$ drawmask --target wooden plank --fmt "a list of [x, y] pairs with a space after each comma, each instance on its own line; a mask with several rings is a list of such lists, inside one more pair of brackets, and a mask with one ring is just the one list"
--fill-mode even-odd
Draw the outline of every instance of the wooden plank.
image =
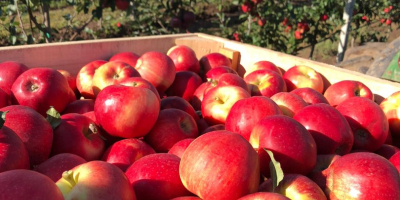
[[233, 68], [236, 72], [238, 68], [240, 63], [240, 52], [238, 51], [226, 48], [222, 48], [219, 50], [219, 54], [220, 53], [226, 56], [231, 59], [232, 63], [232, 70]]

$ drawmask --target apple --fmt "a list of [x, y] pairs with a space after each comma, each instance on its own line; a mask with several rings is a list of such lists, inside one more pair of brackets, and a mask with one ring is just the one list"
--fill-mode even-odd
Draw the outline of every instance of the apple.
[[173, 17], [171, 17], [170, 22], [169, 21], [171, 27], [176, 28], [180, 28], [182, 25], [182, 20], [179, 18], [175, 16]]
[[119, 61], [111, 61], [105, 64], [104, 64], [97, 69], [93, 77], [92, 88], [95, 96], [103, 89], [107, 86], [120, 84], [120, 82], [130, 77], [137, 77], [141, 75], [131, 66], [123, 62]]
[[0, 109], [1, 112], [5, 112], [8, 111], [4, 125], [12, 130], [17, 134], [24, 144], [28, 152], [30, 165], [33, 166], [37, 165], [43, 162], [49, 158], [51, 150], [53, 139], [53, 131], [52, 127], [48, 121], [41, 115], [36, 111], [26, 106], [16, 105], [12, 105]]
[[187, 138], [189, 139], [185, 139], [178, 142], [173, 145], [168, 152], [168, 153], [173, 154], [181, 158], [184, 152], [190, 144], [190, 143], [195, 140], [192, 138]]
[[206, 128], [201, 134], [205, 134], [209, 132], [220, 130], [225, 130], [225, 125], [223, 124], [215, 124], [217, 125], [213, 125]]
[[250, 95], [250, 91], [248, 86], [245, 80], [238, 75], [233, 73], [225, 73], [218, 77], [218, 80], [209, 79], [210, 84], [211, 83], [207, 89], [204, 90], [205, 94], [212, 88], [214, 87], [231, 85], [232, 86], [237, 86], [242, 88], [248, 92]]
[[273, 71], [277, 73], [281, 76], [282, 76], [282, 74], [281, 70], [273, 63], [269, 61], [263, 60], [261, 61], [259, 61], [249, 66], [246, 70], [245, 75], [244, 73], [244, 78], [249, 74], [257, 70], [260, 70], [265, 69]]
[[220, 124], [224, 124], [227, 116], [230, 110], [235, 103], [239, 100], [251, 97], [249, 93], [243, 88], [238, 86], [227, 85], [225, 86], [219, 86], [212, 89], [207, 92], [204, 96], [201, 106], [201, 112], [203, 117], [209, 125]]
[[288, 116], [280, 115], [266, 116], [256, 124], [252, 130], [249, 141], [250, 143], [257, 152], [260, 160], [260, 166], [261, 174], [268, 178], [271, 176], [269, 164], [271, 160], [265, 149], [269, 150], [274, 154], [274, 158], [280, 163], [284, 174], [290, 174], [292, 173], [306, 175], [313, 169], [316, 164], [317, 152], [317, 148], [316, 143], [312, 136], [303, 125]]
[[27, 200], [25, 199], [34, 200], [41, 200], [45, 199], [58, 200], [64, 200], [62, 193], [51, 179], [44, 175], [34, 171], [25, 169], [16, 169], [0, 173], [0, 185], [3, 185], [0, 188], [0, 199], [5, 200]]
[[320, 74], [310, 67], [306, 66], [294, 66], [290, 68], [283, 74], [283, 79], [284, 79], [286, 83], [287, 89], [289, 92], [297, 88], [303, 88], [308, 87], [314, 89], [319, 92], [322, 93], [324, 88], [324, 85], [322, 77]]
[[272, 200], [290, 200], [290, 199], [280, 194], [271, 192], [257, 192], [255, 193], [249, 194], [238, 199], [239, 200], [261, 200], [265, 199]]
[[74, 154], [68, 153], [61, 153], [49, 158], [49, 159], [38, 165], [34, 167], [34, 171], [38, 172], [47, 176], [56, 183], [62, 176], [62, 173], [71, 169], [79, 165], [87, 162], [86, 160], [79, 156]]
[[184, 196], [188, 196], [191, 194], [183, 185], [179, 175], [179, 168], [181, 159], [177, 156], [172, 154], [162, 153], [158, 153], [145, 156], [138, 160], [134, 163], [126, 170], [125, 174], [132, 186], [135, 192], [136, 196], [138, 200], [169, 200], [176, 197]]
[[111, 61], [118, 61], [123, 62], [133, 67], [136, 66], [137, 60], [138, 60], [140, 56], [132, 52], [122, 52], [115, 54], [108, 60]]
[[201, 77], [194, 72], [190, 71], [178, 71], [175, 76], [174, 82], [172, 84], [165, 92], [167, 96], [177, 96], [181, 97], [189, 102], [192, 98], [194, 93], [199, 86], [203, 83]]
[[206, 80], [214, 80], [218, 81], [221, 75], [225, 74], [226, 73], [230, 73], [238, 75], [238, 73], [236, 71], [229, 67], [225, 66], [218, 66], [209, 70], [205, 75]]
[[220, 53], [216, 52], [211, 53], [207, 54], [200, 58], [199, 62], [200, 64], [200, 75], [204, 80], [205, 75], [210, 69], [221, 66], [226, 66], [230, 68], [232, 67], [232, 64], [230, 59], [224, 55]]
[[282, 111], [283, 114], [287, 116], [292, 117], [299, 111], [308, 105], [302, 98], [292, 93], [288, 92], [279, 92], [270, 97], [279, 107]]
[[132, 138], [128, 139], [124, 139], [116, 142], [109, 147], [104, 153], [101, 159], [102, 160], [114, 165], [121, 169], [124, 173], [127, 168], [139, 159], [147, 155], [154, 154], [155, 152], [153, 148], [149, 145], [143, 141], [136, 138]]
[[148, 81], [140, 77], [130, 77], [123, 80], [119, 83], [121, 85], [137, 87], [145, 88], [149, 89], [156, 95], [159, 100], [161, 100], [160, 96], [158, 92], [154, 86]]
[[304, 101], [310, 105], [320, 103], [324, 103], [329, 104], [328, 100], [322, 94], [315, 90], [311, 88], [298, 88], [293, 90], [289, 93], [292, 93], [297, 95], [303, 99]]
[[183, 45], [177, 45], [172, 47], [168, 50], [167, 55], [171, 58], [174, 63], [176, 71], [176, 72], [183, 71], [191, 71], [197, 74], [199, 74], [200, 70], [200, 64], [198, 60], [194, 51], [190, 47]]
[[194, 109], [197, 110], [201, 110], [201, 102], [203, 101], [205, 90], [209, 87], [211, 83], [209, 82], [203, 82], [195, 91], [193, 94], [192, 98], [190, 102]]
[[78, 97], [79, 93], [79, 92], [76, 85], [76, 76], [72, 75], [69, 71], [60, 69], [56, 70], [61, 73], [67, 80], [69, 86]]
[[127, 0], [115, 0], [115, 4], [116, 8], [120, 9], [118, 10], [122, 10], [124, 11], [128, 9], [129, 5], [129, 1]]
[[106, 132], [112, 136], [127, 138], [143, 137], [149, 132], [156, 122], [157, 120], [160, 108], [160, 104], [158, 98], [150, 89], [120, 85], [112, 85], [101, 90], [96, 99], [94, 109], [95, 116], [97, 121]]
[[92, 99], [78, 99], [80, 100], [76, 100], [68, 104], [67, 105], [63, 112], [63, 114], [72, 113], [85, 114], [83, 113], [89, 112], [94, 110], [94, 102], [96, 102]]
[[61, 122], [54, 130], [53, 144], [51, 152], [52, 156], [63, 153], [71, 153], [79, 156], [88, 161], [100, 159], [105, 149], [105, 144], [101, 137], [100, 131], [92, 120], [83, 115], [76, 113], [70, 113], [61, 115]]
[[135, 192], [123, 172], [118, 167], [103, 161], [91, 161], [77, 166], [63, 173], [61, 178], [55, 183], [62, 193], [65, 199], [83, 200], [85, 199], [108, 200], [112, 199], [127, 200], [136, 200]]
[[335, 107], [341, 103], [342, 102], [352, 97], [363, 97], [367, 98], [371, 100], [374, 100], [374, 96], [372, 92], [367, 86], [362, 83], [358, 81], [350, 80], [345, 80], [333, 84], [327, 88], [324, 94], [325, 98], [328, 100], [329, 104]]
[[188, 12], [184, 12], [183, 16], [183, 20], [184, 22], [189, 24], [194, 22], [195, 20], [195, 14], [193, 12], [189, 11]]
[[326, 187], [326, 181], [327, 175], [329, 172], [329, 166], [334, 162], [342, 156], [335, 154], [323, 154], [321, 155], [317, 155], [317, 162], [314, 168], [307, 176], [308, 177], [312, 180], [324, 191], [325, 191]]
[[253, 128], [259, 121], [265, 117], [273, 115], [282, 115], [282, 112], [279, 107], [274, 101], [267, 97], [257, 96], [256, 97], [252, 97], [240, 100], [235, 103], [230, 110], [226, 119], [225, 124], [225, 129], [229, 131], [237, 133], [242, 136], [247, 140], [249, 140], [251, 132]]
[[393, 165], [386, 159], [376, 154], [368, 152], [358, 152], [345, 155], [338, 159], [331, 165], [327, 177], [327, 188], [325, 192], [329, 199], [333, 200], [346, 199], [373, 199], [377, 200], [392, 199], [400, 199], [400, 177], [399, 173]]
[[389, 160], [394, 154], [400, 151], [400, 149], [397, 147], [392, 145], [384, 144], [379, 148], [379, 149], [374, 152], [375, 153], [384, 157]]
[[381, 109], [383, 110], [388, 120], [390, 132], [396, 136], [400, 136], [400, 115], [398, 114], [398, 110], [400, 111], [399, 106], [400, 108], [400, 91], [393, 93], [383, 100], [380, 104]]
[[400, 153], [396, 152], [398, 153], [395, 153], [392, 157], [391, 156], [389, 160], [395, 167], [399, 172], [400, 174]]
[[10, 97], [5, 91], [0, 88], [0, 108], [1, 108], [11, 105], [11, 102]]
[[247, 75], [244, 79], [247, 84], [252, 96], [263, 96], [270, 97], [277, 93], [281, 92], [285, 92], [287, 91], [285, 82], [284, 81], [281, 75], [271, 70], [264, 69], [262, 70], [257, 70], [252, 72]]
[[294, 33], [294, 35], [295, 39], [299, 40], [303, 39], [304, 35], [303, 37], [303, 32], [300, 30], [296, 30]]
[[241, 8], [244, 14], [245, 13], [252, 12], [252, 11], [254, 7], [254, 3], [250, 1], [246, 1], [242, 4]]
[[11, 88], [13, 84], [18, 77], [18, 76], [29, 69], [27, 66], [22, 63], [14, 61], [6, 61], [1, 63], [0, 64], [0, 89], [2, 89], [6, 94], [10, 96], [11, 94]]
[[185, 196], [183, 197], [177, 197], [170, 200], [201, 200], [201, 198], [193, 196]]
[[336, 108], [347, 120], [353, 132], [354, 136], [353, 150], [363, 150], [373, 152], [380, 148], [385, 141], [387, 137], [389, 129], [388, 121], [384, 113], [380, 107], [376, 103], [369, 99], [364, 97], [352, 97], [339, 104]]
[[317, 154], [334, 154], [343, 155], [347, 154], [351, 151], [353, 144], [354, 140], [354, 136], [351, 128], [349, 124], [341, 113], [333, 107], [328, 104], [322, 103], [311, 105], [305, 107], [297, 112], [292, 118], [301, 123], [309, 132], [313, 137], [316, 143], [317, 147]]
[[[297, 174], [286, 174], [283, 179], [279, 184], [277, 188], [275, 188], [275, 192], [285, 196], [292, 200], [326, 200], [327, 198], [322, 190], [317, 184], [307, 177], [303, 175]], [[273, 179], [268, 179], [260, 185], [259, 191], [268, 192], [273, 192]]]
[[186, 100], [181, 97], [175, 96], [169, 96], [167, 97], [162, 99], [160, 105], [160, 110], [162, 110], [172, 108], [180, 109], [180, 110], [184, 111], [194, 118], [193, 119], [197, 122], [200, 118], [190, 103]]
[[[190, 191], [202, 199], [237, 199], [241, 197], [257, 191], [258, 189], [260, 178], [259, 161], [256, 153], [250, 144], [241, 136], [235, 133], [224, 130], [219, 131], [215, 131], [202, 135], [197, 138], [188, 146], [183, 155], [179, 167], [179, 174], [184, 186]], [[220, 191], [223, 187], [223, 192]]]
[[205, 119], [203, 118], [201, 118], [197, 121], [196, 121], [198, 128], [199, 135], [200, 134], [204, 134], [204, 132], [209, 126]]
[[76, 79], [76, 84], [79, 91], [81, 95], [85, 98], [89, 99], [93, 99], [95, 98], [93, 90], [93, 77], [97, 69], [104, 64], [108, 62], [107, 61], [101, 60], [96, 60], [91, 62], [90, 62], [83, 66], [78, 73]]
[[71, 90], [66, 79], [61, 73], [54, 69], [48, 68], [31, 68], [20, 75], [15, 81], [12, 86], [11, 91], [11, 100], [12, 104], [18, 104], [23, 106], [27, 106], [35, 110], [44, 116], [46, 116], [46, 112], [52, 105], [58, 112], [62, 112], [70, 101], [69, 95]]
[[148, 134], [144, 135], [144, 141], [148, 143], [156, 152], [162, 153], [166, 153], [171, 149], [174, 144], [184, 139], [192, 138], [196, 138], [199, 134], [198, 129], [196, 122], [191, 115], [179, 109], [173, 108], [168, 109], [160, 110], [157, 120], [155, 124]]
[[171, 86], [174, 81], [175, 77], [176, 71], [174, 63], [170, 57], [163, 53], [154, 51], [150, 51], [152, 52], [147, 52], [140, 57], [137, 62], [135, 69], [139, 72], [140, 76], [148, 81], [156, 88], [159, 93], [161, 93]]

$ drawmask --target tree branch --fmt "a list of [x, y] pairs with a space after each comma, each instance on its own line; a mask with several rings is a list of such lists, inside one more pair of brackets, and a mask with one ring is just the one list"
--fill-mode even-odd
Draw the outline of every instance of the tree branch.
[[18, 0], [14, 0], [15, 4], [18, 17], [20, 25], [21, 30], [25, 37], [26, 39], [27, 37], [27, 35], [24, 28], [22, 19], [21, 14], [18, 7]]
[[70, 37], [70, 41], [74, 40], [85, 28], [95, 17], [93, 14], [92, 17], [88, 20], [79, 28], [76, 29], [74, 34]]
[[29, 3], [25, 2], [27, 1], [22, 1], [27, 7], [28, 12], [30, 20], [30, 21], [34, 23], [37, 28], [41, 31], [45, 33], [47, 33], [47, 30], [40, 25], [37, 21], [35, 16], [33, 14], [30, 6]]

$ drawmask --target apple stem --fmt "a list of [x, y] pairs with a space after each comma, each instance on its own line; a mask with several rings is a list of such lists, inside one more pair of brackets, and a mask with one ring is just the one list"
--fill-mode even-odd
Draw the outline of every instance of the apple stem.
[[31, 91], [36, 91], [39, 87], [37, 85], [33, 84], [31, 86]]
[[100, 134], [98, 134], [98, 131], [98, 130], [95, 124], [91, 123], [89, 125], [89, 131], [85, 136], [87, 137], [92, 134], [96, 134], [100, 135], [99, 136], [102, 140], [106, 141], [107, 139]]

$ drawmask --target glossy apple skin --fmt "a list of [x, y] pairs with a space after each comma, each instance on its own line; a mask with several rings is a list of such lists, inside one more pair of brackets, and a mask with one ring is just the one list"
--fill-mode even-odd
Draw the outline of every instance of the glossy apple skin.
[[3, 125], [0, 130], [0, 173], [11, 170], [18, 169], [25, 169], [29, 170], [30, 168], [29, 155], [27, 149], [22, 141], [14, 131]]
[[4, 125], [14, 131], [21, 139], [28, 151], [29, 155], [29, 159], [31, 166], [37, 165], [43, 162], [48, 159], [50, 154], [53, 140], [53, 131], [51, 126], [47, 120], [41, 115], [36, 111], [30, 108], [25, 106], [16, 105], [12, 105], [0, 109], [1, 112], [9, 111], [6, 116], [6, 121]]
[[101, 133], [99, 133], [102, 129], [98, 129], [93, 121], [85, 116], [77, 113], [69, 113], [61, 116], [61, 122], [54, 130], [53, 144], [51, 152], [52, 156], [63, 153], [71, 153], [79, 156], [88, 161], [96, 160], [100, 159], [102, 155], [105, 150], [105, 144], [102, 138], [100, 137]]
[[303, 99], [304, 101], [310, 105], [320, 103], [324, 103], [329, 104], [329, 103], [325, 97], [322, 94], [315, 90], [311, 88], [298, 88], [289, 92], [297, 95]]
[[34, 109], [42, 115], [46, 117], [46, 112], [52, 105], [58, 112], [62, 112], [70, 101], [69, 96], [70, 89], [67, 81], [63, 75], [55, 69], [47, 68], [33, 68], [26, 71], [19, 76], [15, 81], [12, 87], [11, 102], [15, 105], [20, 105], [27, 106]]
[[18, 77], [18, 76], [29, 69], [27, 66], [22, 63], [14, 61], [7, 61], [0, 63], [0, 89], [2, 89], [9, 97], [11, 94], [11, 89], [13, 84]]
[[391, 156], [389, 160], [393, 165], [399, 172], [400, 174], [400, 153], [396, 152], [398, 153], [395, 153], [392, 157]]
[[334, 162], [330, 167], [327, 179], [327, 186], [326, 193], [330, 200], [349, 199], [373, 199], [377, 200], [396, 199], [400, 199], [400, 177], [399, 173], [393, 165], [386, 159], [373, 153], [367, 152], [358, 152], [345, 155]]
[[123, 80], [119, 83], [121, 85], [137, 87], [145, 88], [149, 89], [156, 95], [159, 100], [161, 100], [160, 96], [158, 92], [154, 86], [148, 81], [140, 77], [130, 77]]
[[118, 61], [123, 62], [133, 67], [136, 66], [137, 60], [138, 60], [140, 56], [132, 52], [122, 52], [115, 54], [108, 60], [111, 61]]
[[323, 93], [324, 87], [324, 83], [321, 75], [313, 69], [307, 66], [296, 66], [289, 68], [283, 75], [283, 80], [284, 78], [287, 87], [287, 91], [291, 91], [298, 88], [305, 88], [307, 87], [312, 88], [321, 93]]
[[375, 153], [384, 157], [389, 160], [394, 154], [400, 151], [400, 149], [397, 147], [392, 145], [384, 144], [379, 148], [379, 149], [374, 152]]
[[272, 151], [276, 160], [281, 163], [282, 170], [286, 174], [293, 173], [307, 175], [313, 169], [316, 164], [317, 149], [315, 141], [312, 136], [303, 125], [291, 118], [283, 115], [272, 115], [274, 116], [263, 117], [254, 127], [251, 133], [249, 141], [250, 143], [257, 152], [260, 160], [260, 169], [262, 174], [266, 177], [270, 177], [270, 172], [269, 163], [271, 160], [265, 149]]
[[208, 82], [203, 82], [195, 91], [193, 94], [192, 98], [190, 102], [194, 109], [197, 111], [201, 110], [201, 104], [203, 100], [205, 92], [205, 91], [209, 86], [212, 83]]
[[389, 132], [389, 128], [388, 121], [384, 113], [380, 107], [376, 103], [371, 100], [367, 98], [361, 97], [352, 97], [339, 104], [336, 108], [347, 120], [353, 132], [354, 136], [353, 150], [364, 150], [373, 152], [380, 148], [385, 141]]
[[93, 77], [97, 69], [104, 64], [108, 62], [104, 60], [96, 60], [86, 64], [86, 65], [81, 68], [77, 75], [76, 80], [76, 84], [79, 91], [81, 95], [85, 98], [90, 99], [94, 99], [95, 97], [93, 90]]
[[195, 53], [190, 47], [183, 45], [177, 45], [173, 47], [172, 47], [168, 50], [167, 55], [171, 58], [174, 63], [176, 71], [191, 71], [197, 74], [199, 74], [200, 70], [200, 64], [197, 58]]
[[174, 108], [179, 109], [186, 112], [193, 117], [193, 118], [196, 122], [200, 119], [199, 116], [194, 109], [190, 103], [181, 97], [175, 96], [168, 96], [170, 97], [163, 98], [161, 101], [160, 106], [160, 110], [168, 109], [170, 108]]
[[174, 81], [176, 72], [175, 66], [171, 58], [165, 54], [160, 52], [151, 51], [144, 54], [140, 57], [136, 64], [135, 69], [139, 72], [140, 76], [148, 81], [156, 88], [159, 93], [163, 93], [166, 89], [170, 87]]
[[326, 187], [326, 182], [327, 176], [329, 172], [329, 166], [334, 162], [342, 156], [335, 154], [325, 154], [323, 155], [317, 155], [317, 162], [314, 168], [307, 176], [309, 178], [317, 184], [322, 190], [323, 191], [325, 191]]
[[0, 173], [0, 183], [3, 187], [0, 187], [0, 199], [5, 200], [27, 200], [25, 199], [34, 200], [41, 200], [45, 199], [58, 200], [64, 200], [63, 196], [61, 192], [52, 180], [46, 176], [37, 172], [31, 170], [21, 169], [17, 169]]
[[354, 140], [354, 136], [350, 126], [344, 116], [338, 111], [333, 107], [325, 103], [316, 104], [307, 106], [297, 112], [292, 118], [301, 123], [309, 132], [313, 137], [317, 145], [317, 154], [333, 154], [344, 155], [350, 152], [352, 148]]
[[101, 160], [105, 161], [116, 166], [125, 172], [127, 168], [139, 159], [147, 155], [154, 154], [155, 152], [153, 148], [149, 145], [143, 141], [136, 138], [132, 138], [128, 139], [124, 139], [116, 142], [107, 149], [104, 153]]
[[192, 98], [194, 93], [199, 86], [203, 83], [201, 77], [195, 73], [191, 71], [178, 71], [175, 76], [174, 82], [172, 84], [165, 92], [167, 96], [177, 96], [181, 97], [189, 102]]
[[400, 105], [400, 91], [399, 91], [392, 94], [383, 100], [380, 104], [381, 109], [383, 110], [388, 120], [389, 124], [389, 128], [391, 133], [397, 136], [400, 136], [400, 119], [399, 110], [398, 112]]
[[155, 124], [149, 133], [144, 137], [144, 141], [154, 148], [155, 151], [161, 153], [166, 153], [171, 149], [174, 144], [184, 139], [192, 138], [196, 138], [199, 134], [197, 125], [195, 119], [187, 113], [181, 110], [173, 108], [168, 109], [160, 110], [158, 118]]
[[201, 112], [203, 117], [209, 125], [220, 124], [225, 124], [226, 118], [230, 110], [235, 103], [240, 100], [251, 97], [249, 93], [244, 89], [240, 87], [236, 86], [220, 86], [212, 89], [207, 92], [204, 96], [201, 106]]
[[94, 110], [94, 99], [80, 99], [72, 102], [67, 105], [63, 112], [63, 114], [72, 113], [85, 114], [83, 113], [89, 112]]
[[218, 66], [211, 69], [205, 74], [206, 80], [214, 80], [218, 81], [221, 75], [227, 73], [232, 73], [238, 75], [238, 73], [236, 71], [229, 67], [225, 66]]
[[259, 121], [265, 117], [273, 115], [282, 115], [282, 112], [277, 104], [268, 97], [255, 96], [257, 97], [252, 97], [240, 100], [235, 103], [232, 107], [226, 119], [225, 125], [225, 129], [233, 132], [237, 133], [242, 136], [249, 142], [251, 132], [253, 128]]
[[190, 143], [195, 140], [193, 138], [189, 138], [180, 141], [174, 144], [168, 152], [168, 153], [173, 154], [181, 158], [184, 152], [190, 144]]
[[172, 154], [162, 153], [157, 153], [146, 156], [138, 160], [134, 163], [126, 170], [125, 174], [132, 186], [134, 190], [138, 200], [168, 200], [177, 197], [184, 196], [188, 196], [191, 194], [183, 185], [179, 175], [179, 167], [181, 159], [177, 156]]
[[1, 108], [11, 105], [11, 103], [10, 96], [0, 88], [0, 108]]
[[[259, 163], [257, 154], [249, 143], [241, 136], [232, 132], [223, 130], [210, 132], [200, 136], [193, 141], [187, 148], [182, 157], [179, 168], [179, 173], [184, 186], [190, 191], [203, 199], [216, 199], [220, 200], [225, 199], [237, 199], [248, 194], [256, 192], [258, 188], [260, 178]], [[224, 188], [224, 192], [221, 192], [220, 188]], [[215, 177], [213, 174], [219, 174]]]
[[111, 61], [104, 64], [97, 69], [93, 77], [92, 88], [95, 96], [98, 96], [97, 95], [101, 90], [110, 85], [115, 85], [120, 84], [121, 81], [130, 77], [139, 77], [140, 75], [138, 71], [136, 71], [136, 69], [129, 65], [123, 62], [117, 61]]
[[[68, 171], [64, 172], [61, 179], [56, 182], [57, 187], [60, 189], [65, 199], [83, 200], [85, 199], [108, 200], [136, 200], [135, 192], [124, 174], [120, 169], [113, 165], [103, 161], [91, 161], [77, 166]], [[73, 185], [70, 185], [72, 181]]]
[[65, 70], [58, 69], [57, 71], [59, 71], [67, 80], [69, 86], [77, 97], [79, 96], [79, 92], [76, 85], [76, 76], [70, 73], [69, 71]]
[[325, 98], [328, 100], [329, 104], [335, 107], [344, 101], [352, 97], [364, 97], [370, 99], [370, 100], [374, 100], [374, 96], [372, 92], [367, 86], [362, 83], [358, 81], [350, 80], [345, 80], [333, 84], [327, 88], [324, 94]]
[[210, 69], [221, 66], [225, 66], [231, 68], [232, 66], [231, 60], [224, 55], [220, 53], [214, 52], [215, 53], [211, 53], [207, 54], [200, 58], [199, 62], [200, 64], [200, 76], [205, 78], [205, 75]]
[[277, 73], [281, 76], [282, 76], [282, 72], [281, 71], [275, 64], [269, 61], [259, 61], [247, 68], [246, 73], [245, 72], [244, 77], [245, 77], [249, 74], [255, 71], [260, 70], [266, 69], [267, 70], [271, 70]]
[[[237, 86], [242, 88], [248, 92], [250, 95], [250, 91], [247, 84], [244, 80], [244, 79], [239, 76], [239, 75], [231, 73], [224, 73], [226, 74], [222, 74], [219, 78], [217, 82], [215, 79], [216, 83], [217, 83], [216, 86], [224, 86], [228, 85]], [[215, 80], [211, 80], [209, 80], [212, 82]]]
[[285, 82], [284, 81], [281, 75], [271, 70], [263, 69], [265, 70], [257, 70], [250, 73], [244, 78], [245, 82], [247, 83], [252, 96], [263, 96], [270, 97], [277, 93], [281, 92], [285, 92], [287, 91]]
[[239, 200], [262, 200], [266, 199], [271, 200], [290, 200], [290, 199], [280, 194], [271, 192], [257, 192], [255, 193], [249, 194], [238, 199]]
[[119, 85], [113, 85], [105, 88], [99, 93], [95, 102], [94, 112], [97, 121], [106, 132], [112, 136], [115, 136], [125, 138], [138, 138], [147, 134], [151, 129], [157, 120], [160, 108], [160, 104], [156, 95], [151, 91], [149, 89]]
[[283, 114], [287, 116], [292, 117], [299, 111], [308, 105], [303, 99], [296, 95], [289, 92], [279, 92], [270, 97], [279, 107], [282, 111]]
[[56, 182], [62, 177], [62, 173], [71, 169], [79, 165], [87, 162], [86, 160], [79, 156], [74, 154], [68, 153], [61, 153], [63, 154], [58, 154], [50, 158], [44, 162], [38, 165], [34, 168], [34, 171], [36, 171], [47, 176], [55, 182]]
[[[327, 198], [322, 190], [317, 184], [307, 177], [303, 175], [297, 174], [286, 174], [283, 179], [275, 190], [276, 192], [285, 196], [293, 200], [326, 200]], [[273, 184], [272, 179], [268, 179], [260, 185], [259, 191], [269, 192], [273, 192], [273, 187], [272, 189]]]

